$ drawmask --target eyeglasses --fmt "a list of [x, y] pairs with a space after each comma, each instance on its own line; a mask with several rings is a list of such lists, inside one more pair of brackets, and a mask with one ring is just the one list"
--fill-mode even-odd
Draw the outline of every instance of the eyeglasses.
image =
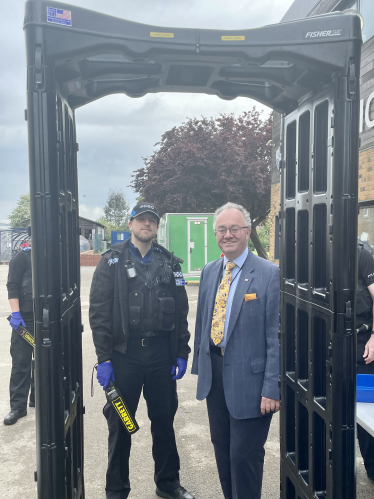
[[236, 226], [229, 228], [219, 228], [214, 230], [214, 233], [222, 236], [223, 235], [225, 235], [228, 230], [231, 234], [235, 235], [241, 232], [241, 229], [244, 229], [249, 227], [247, 226], [242, 227]]

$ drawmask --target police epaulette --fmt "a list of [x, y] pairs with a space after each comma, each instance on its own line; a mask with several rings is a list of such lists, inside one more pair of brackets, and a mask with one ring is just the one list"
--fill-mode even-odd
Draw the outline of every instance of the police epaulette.
[[161, 253], [165, 253], [161, 250], [162, 249], [156, 246], [154, 246], [154, 250], [160, 252]]
[[111, 248], [108, 249], [102, 253], [101, 252], [101, 256], [105, 255], [106, 254], [110, 251], [111, 251]]

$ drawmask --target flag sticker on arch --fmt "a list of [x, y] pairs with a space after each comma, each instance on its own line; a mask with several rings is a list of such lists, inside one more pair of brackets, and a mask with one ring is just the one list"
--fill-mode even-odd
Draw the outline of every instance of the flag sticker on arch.
[[71, 13], [71, 11], [67, 10], [49, 7], [47, 7], [47, 22], [58, 24], [66, 26], [72, 26]]

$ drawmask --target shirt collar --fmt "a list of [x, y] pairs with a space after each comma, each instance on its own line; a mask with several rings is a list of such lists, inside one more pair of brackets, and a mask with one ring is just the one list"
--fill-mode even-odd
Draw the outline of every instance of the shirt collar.
[[137, 259], [140, 262], [144, 264], [148, 264], [152, 262], [153, 252], [153, 242], [150, 249], [144, 257], [143, 258], [139, 250], [130, 240], [129, 243], [129, 250], [133, 257]]
[[[240, 269], [243, 266], [246, 259], [248, 255], [248, 248], [245, 248], [245, 249], [241, 255], [232, 261], [237, 265]], [[228, 259], [226, 256], [224, 256], [223, 261], [223, 267], [226, 268], [226, 265], [229, 260]]]

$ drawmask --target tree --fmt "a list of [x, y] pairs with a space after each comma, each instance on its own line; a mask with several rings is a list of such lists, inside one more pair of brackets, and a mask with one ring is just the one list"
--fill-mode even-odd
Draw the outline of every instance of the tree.
[[262, 120], [259, 112], [255, 107], [251, 110], [243, 113], [237, 118], [232, 114], [222, 114], [216, 119], [209, 118], [189, 119], [179, 127], [175, 127], [163, 134], [160, 142], [155, 144], [158, 148], [149, 158], [143, 158], [145, 166], [135, 171], [130, 185], [141, 197], [155, 204], [161, 213], [213, 212], [220, 206], [230, 201], [243, 205], [250, 213], [252, 221], [251, 239], [259, 255], [267, 259], [267, 254], [257, 234], [256, 228], [263, 222], [269, 213], [271, 180], [270, 171], [271, 149], [267, 144], [272, 135], [272, 117]]
[[30, 194], [28, 193], [20, 196], [18, 200], [16, 205], [8, 216], [8, 218], [13, 228], [14, 227], [24, 227], [23, 221], [30, 219]]
[[102, 217], [96, 220], [100, 224], [104, 225], [105, 229], [104, 228], [105, 234], [105, 240], [110, 241], [111, 239], [111, 231], [129, 231], [129, 227], [127, 223], [122, 224], [121, 226], [117, 226], [112, 222], [108, 221], [105, 217]]
[[[269, 252], [270, 236], [270, 228], [271, 224], [270, 217], [268, 217], [263, 224], [257, 227], [257, 234], [262, 245], [267, 253]], [[248, 245], [251, 250], [255, 250], [255, 248], [253, 244], [251, 238]]]
[[106, 205], [105, 204], [104, 211], [105, 217], [108, 222], [113, 223], [117, 228], [127, 223], [130, 217], [130, 208], [129, 204], [126, 200], [123, 191], [120, 189], [116, 191], [111, 189], [109, 192]]

